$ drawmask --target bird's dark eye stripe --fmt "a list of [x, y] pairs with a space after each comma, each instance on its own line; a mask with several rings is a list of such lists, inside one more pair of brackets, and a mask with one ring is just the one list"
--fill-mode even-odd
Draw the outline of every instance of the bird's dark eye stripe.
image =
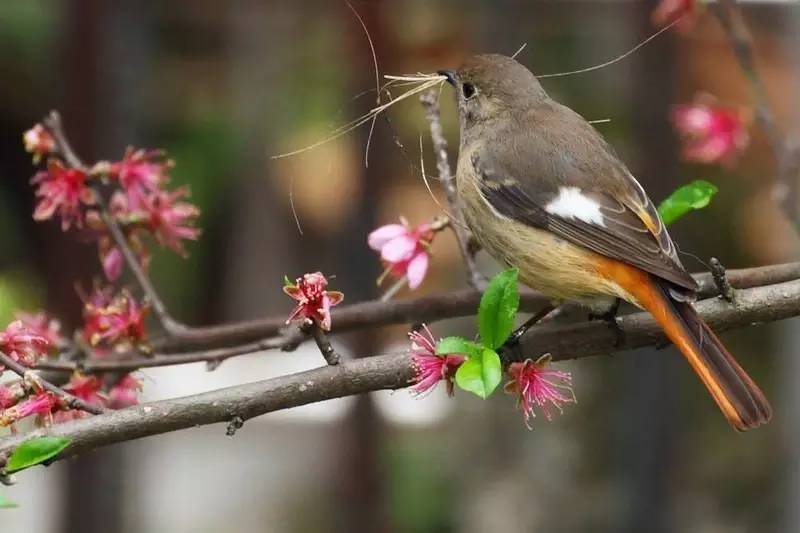
[[462, 84], [462, 92], [464, 96], [465, 99], [468, 99], [475, 95], [476, 92], [475, 87], [473, 84], [466, 82]]

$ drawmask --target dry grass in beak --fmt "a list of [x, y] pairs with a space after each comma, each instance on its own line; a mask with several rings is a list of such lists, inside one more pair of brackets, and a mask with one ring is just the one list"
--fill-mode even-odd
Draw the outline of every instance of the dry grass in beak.
[[419, 93], [441, 84], [446, 80], [445, 76], [434, 74], [416, 74], [418, 75], [397, 76], [385, 75], [384, 77], [390, 81], [384, 85], [385, 90], [394, 85], [401, 86], [415, 85], [414, 87], [385, 103], [372, 108], [369, 112], [354, 120], [337, 128], [328, 136], [310, 145], [289, 152], [270, 156], [273, 160], [297, 155], [332, 141], [375, 119], [379, 115], [397, 103]]

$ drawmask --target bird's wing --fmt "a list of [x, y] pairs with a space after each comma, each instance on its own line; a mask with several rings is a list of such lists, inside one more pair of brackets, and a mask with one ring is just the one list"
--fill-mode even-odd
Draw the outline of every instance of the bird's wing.
[[[610, 179], [598, 180], [583, 170], [562, 159], [555, 178], [553, 168], [534, 164], [518, 165], [514, 168], [500, 161], [515, 161], [515, 158], [497, 157], [496, 151], [484, 150], [472, 153], [471, 162], [479, 179], [480, 192], [488, 204], [500, 215], [537, 228], [548, 230], [568, 241], [587, 248], [603, 255], [632, 265], [690, 291], [697, 290], [697, 284], [680, 263], [675, 246], [661, 220], [656, 209], [641, 187], [621, 162], [617, 162], [612, 153], [606, 159], [600, 170], [617, 173]], [[547, 176], [520, 175], [520, 173], [547, 172]]]

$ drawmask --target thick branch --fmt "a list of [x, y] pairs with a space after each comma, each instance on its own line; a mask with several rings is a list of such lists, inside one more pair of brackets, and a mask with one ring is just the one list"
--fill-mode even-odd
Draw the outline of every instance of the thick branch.
[[399, 388], [407, 385], [412, 377], [408, 355], [374, 357], [347, 361], [335, 366], [331, 365], [309, 371], [171, 400], [154, 402], [98, 416], [56, 425], [23, 435], [10, 437], [0, 440], [0, 457], [13, 450], [16, 445], [29, 438], [41, 435], [58, 435], [70, 438], [73, 442], [58, 458], [64, 458], [102, 446], [196, 426], [230, 421], [236, 417], [246, 420], [265, 413], [345, 396], [383, 389]]
[[[372, 357], [345, 361], [340, 364], [258, 382], [180, 398], [150, 403], [85, 419], [60, 424], [25, 435], [13, 436], [0, 440], [0, 457], [9, 453], [22, 441], [33, 436], [49, 434], [69, 437], [73, 441], [59, 458], [75, 455], [97, 447], [197, 426], [229, 421], [237, 417], [246, 419], [270, 412], [325, 400], [377, 390], [404, 388], [413, 378], [409, 356], [404, 354]], [[522, 340], [524, 353], [532, 358], [547, 352], [554, 354], [554, 359], [573, 359], [659, 344], [664, 340], [661, 330], [648, 313], [636, 313], [619, 319], [625, 333], [623, 346], [613, 347], [619, 337], [603, 323], [585, 323], [574, 325], [541, 325], [532, 329]], [[718, 298], [703, 301], [696, 306], [703, 318], [719, 331], [779, 320], [800, 315], [800, 279], [768, 286], [738, 290], [735, 305]]]
[[[620, 338], [617, 333], [602, 322], [588, 322], [572, 325], [548, 324], [534, 328], [521, 340], [523, 352], [530, 356], [550, 352], [555, 360], [574, 359], [588, 356], [599, 355], [645, 346], [661, 344], [667, 340], [661, 329], [649, 313], [640, 312], [618, 318], [618, 323], [624, 334], [623, 346], [615, 347]], [[708, 299], [697, 303], [696, 308], [705, 321], [716, 331], [725, 331], [768, 322], [772, 322], [800, 315], [800, 279], [787, 282], [748, 289], [737, 289], [735, 303], [730, 303], [721, 298]]]

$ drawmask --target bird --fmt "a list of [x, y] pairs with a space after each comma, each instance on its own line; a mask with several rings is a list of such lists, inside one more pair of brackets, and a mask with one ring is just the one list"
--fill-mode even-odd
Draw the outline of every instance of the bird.
[[456, 188], [465, 222], [480, 245], [499, 262], [518, 268], [520, 281], [556, 302], [575, 301], [589, 305], [624, 300], [648, 311], [695, 371], [735, 431], [744, 431], [767, 423], [773, 414], [767, 398], [692, 306], [699, 286], [680, 261], [678, 251], [651, 199], [611, 146], [580, 114], [552, 99], [529, 69], [509, 56], [484, 54], [468, 57], [458, 69], [437, 71], [455, 89], [460, 132]]

